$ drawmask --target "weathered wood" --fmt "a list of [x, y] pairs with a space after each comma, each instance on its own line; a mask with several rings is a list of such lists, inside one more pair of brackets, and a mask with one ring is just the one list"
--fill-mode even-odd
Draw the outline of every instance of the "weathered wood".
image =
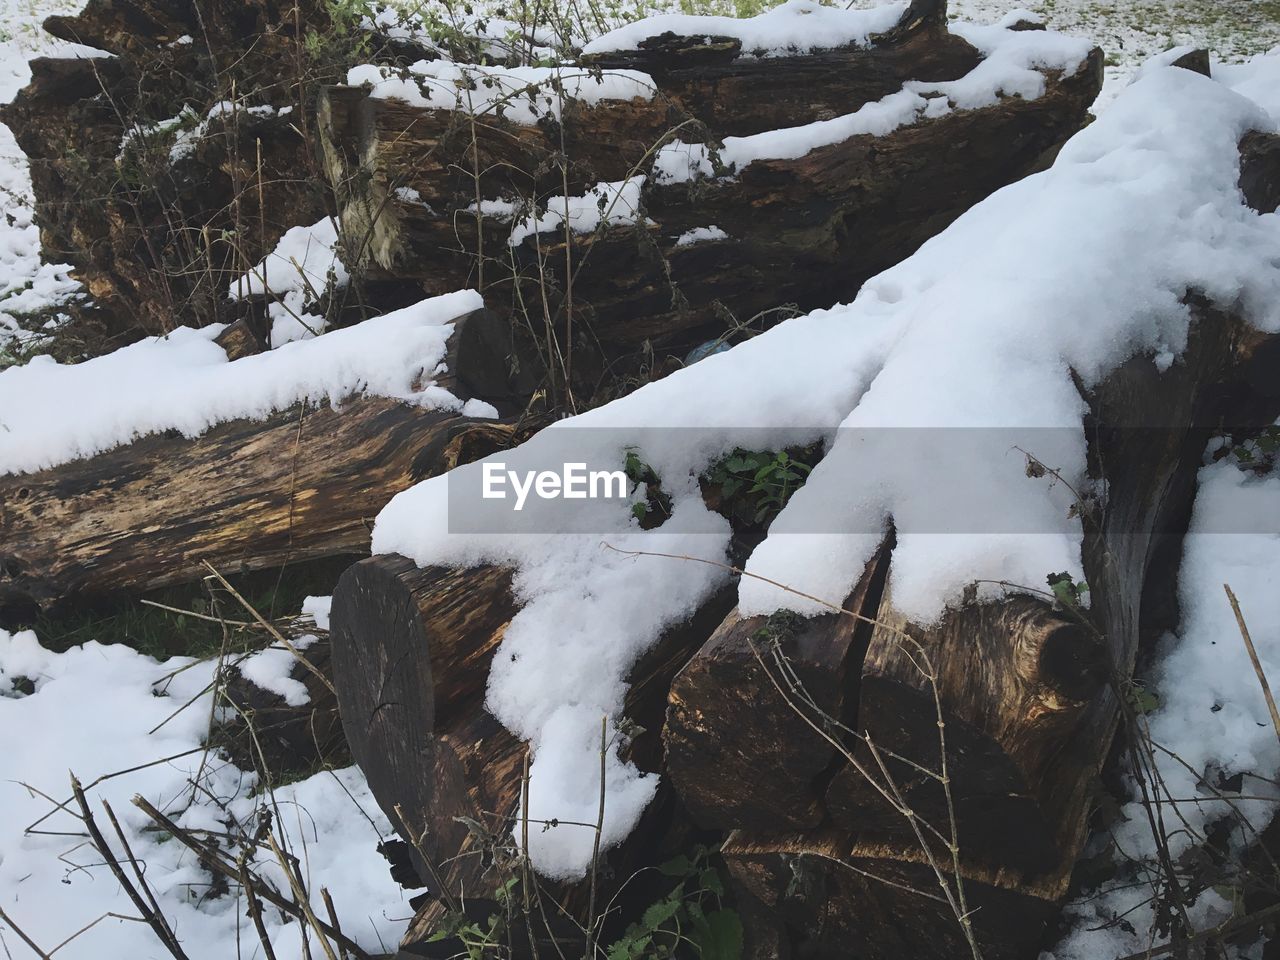
[[174, 433], [150, 435], [98, 455], [37, 472], [0, 476], [0, 607], [49, 606], [74, 596], [144, 590], [203, 577], [205, 560], [226, 573], [254, 570], [284, 563], [367, 550], [372, 519], [395, 493], [457, 464], [460, 457], [473, 458], [498, 450], [512, 439], [514, 426], [424, 408], [394, 399], [355, 396], [338, 408], [305, 405], [258, 420], [237, 420], [218, 425], [191, 440]]
[[932, 82], [959, 79], [982, 60], [978, 51], [961, 38], [946, 31], [946, 0], [915, 0], [894, 29], [873, 38], [869, 46], [854, 45], [797, 56], [756, 57], [733, 37], [684, 37], [669, 33], [642, 42], [640, 50], [602, 53], [583, 59], [603, 69], [635, 69], [652, 75], [660, 90], [684, 115], [697, 119], [719, 136], [742, 136], [847, 114], [900, 89], [907, 80]]
[[[115, 56], [81, 60], [43, 60], [33, 65], [33, 80], [2, 113], [30, 161], [42, 247], [51, 256], [71, 263], [94, 297], [98, 319], [116, 342], [167, 332], [179, 323], [196, 324], [228, 320], [227, 286], [270, 251], [287, 228], [317, 221], [328, 211], [314, 158], [311, 110], [318, 85], [339, 80], [345, 68], [334, 56], [314, 56], [300, 31], [330, 31], [329, 7], [314, 0], [193, 0], [89, 0], [78, 15], [48, 17], [44, 28], [52, 35], [110, 52]], [[180, 118], [187, 132], [186, 148], [172, 154]], [[237, 107], [210, 115], [211, 108], [230, 103]], [[288, 117], [262, 110], [288, 107]]]
[[[415, 277], [431, 292], [478, 284], [487, 290], [491, 306], [501, 302], [541, 330], [547, 319], [563, 327], [571, 272], [574, 325], [587, 349], [630, 350], [645, 342], [679, 346], [725, 330], [726, 309], [741, 321], [787, 302], [809, 310], [852, 298], [864, 280], [909, 255], [976, 201], [1034, 169], [1083, 123], [1101, 81], [1101, 54], [1096, 51], [1072, 77], [1048, 76], [1046, 93], [1033, 101], [1010, 97], [990, 107], [920, 121], [882, 136], [862, 135], [812, 150], [796, 160], [758, 160], [728, 179], [662, 185], [650, 174], [641, 192], [645, 226], [616, 225], [566, 238], [558, 228], [509, 247], [510, 225], [498, 218], [477, 216], [470, 122], [464, 115], [365, 97], [351, 88], [329, 88], [321, 102], [320, 125], [329, 174], [340, 198], [349, 248], [357, 251], [372, 272]], [[567, 111], [564, 122], [584, 160], [567, 159], [571, 193], [580, 192], [594, 177], [618, 179], [627, 172], [651, 174], [649, 150], [680, 115], [658, 102], [630, 101]], [[479, 196], [546, 198], [564, 192], [557, 164], [547, 170], [545, 157], [563, 156], [551, 131], [487, 119], [476, 135], [483, 176]], [[734, 114], [747, 115], [769, 101], [771, 80], [763, 78], [750, 101], [731, 101]], [[713, 223], [728, 235], [723, 240], [678, 244], [686, 232]], [[770, 78], [790, 76], [787, 58], [751, 61]], [[613, 134], [595, 142], [587, 121]], [[603, 157], [600, 142], [608, 143], [618, 153]]]
[[[736, 831], [721, 847], [749, 933], [743, 960], [787, 960], [804, 957], [814, 960], [890, 960], [938, 958], [949, 960], [972, 956], [955, 914], [940, 898], [939, 878], [916, 845], [862, 840], [837, 830], [826, 829], [803, 834], [768, 835]], [[1045, 887], [1000, 870], [968, 865], [962, 867], [962, 883], [975, 935], [985, 960], [1024, 960], [1035, 955], [1046, 923], [1057, 911], [1057, 885]], [[943, 877], [955, 886], [949, 858], [940, 861]]]
[[[1052, 869], [1083, 823], [1065, 813], [1066, 806], [1082, 806], [1091, 778], [1083, 773], [1098, 745], [1077, 736], [1082, 711], [1108, 683], [1111, 665], [1107, 653], [1091, 632], [1039, 599], [1021, 597], [948, 611], [940, 624], [923, 631], [894, 612], [890, 596], [881, 610], [862, 669], [858, 726], [872, 741], [904, 801], [918, 817], [947, 836], [949, 812], [942, 786], [933, 775], [941, 773], [939, 717], [925, 672], [929, 663], [937, 673], [939, 695], [943, 708], [951, 796], [963, 848], [1031, 873]], [[850, 764], [837, 772], [826, 797], [833, 820], [846, 828], [891, 836], [910, 836], [909, 820], [879, 793], [888, 785], [870, 748], [856, 743], [853, 751], [871, 780]], [[1067, 819], [1071, 821], [1067, 836], [1056, 836]], [[920, 646], [899, 635], [905, 630]]]
[[[335, 666], [342, 714], [352, 755], [362, 766], [374, 794], [398, 828], [395, 804], [412, 813], [429, 810], [442, 787], [436, 781], [443, 752], [439, 739], [457, 723], [470, 720], [485, 688], [490, 660], [518, 606], [511, 592], [511, 571], [490, 566], [458, 571], [437, 567], [419, 568], [411, 561], [396, 554], [369, 558], [350, 567], [335, 587], [332, 615]], [[486, 749], [500, 754], [503, 742], [514, 751], [514, 740], [497, 728], [469, 733], [486, 742]]]
[[[813, 724], [838, 738], [841, 734], [827, 718], [850, 723], [855, 715], [858, 677], [872, 627], [851, 615], [829, 614], [806, 620], [785, 615], [743, 618], [734, 610], [673, 681], [663, 736], [667, 774], [697, 823], [706, 828], [775, 831], [814, 828], [826, 817], [821, 798], [826, 786], [823, 776], [838, 754], [834, 745], [816, 732]], [[875, 617], [888, 568], [888, 548], [883, 549], [844, 603], [845, 609], [865, 617]], [[807, 696], [804, 704], [789, 685], [801, 683]]]
[[[803, 835], [735, 831], [723, 848], [754, 943], [750, 956], [953, 958], [970, 954], [954, 904], [939, 896], [939, 879], [957, 889], [952, 844], [979, 948], [989, 958], [1033, 956], [1045, 925], [1065, 896], [1085, 835], [1089, 801], [1119, 721], [1121, 684], [1131, 675], [1140, 644], [1169, 627], [1182, 537], [1187, 528], [1207, 440], [1224, 429], [1249, 435], [1280, 416], [1280, 337], [1257, 332], [1234, 312], [1187, 293], [1193, 319], [1187, 348], [1177, 364], [1161, 371], [1150, 356], [1134, 357], [1085, 396], [1090, 474], [1107, 485], [1103, 501], [1081, 503], [1089, 607], [1057, 602], [1039, 585], [999, 601], [967, 601], [930, 625], [911, 623], [897, 611], [886, 591], [861, 669], [855, 736], [846, 741], [855, 761], [836, 771], [825, 796], [833, 824]], [[1241, 142], [1241, 179], [1256, 210], [1273, 211], [1280, 200], [1274, 135], [1250, 135]], [[943, 784], [942, 745], [945, 736], [949, 802]]]
[[[518, 607], [511, 594], [509, 571], [490, 566], [457, 571], [417, 567], [401, 557], [376, 557], [353, 566], [335, 587], [331, 624], [339, 703], [354, 758], [364, 771], [376, 800], [414, 850], [412, 857], [420, 875], [439, 897], [441, 884], [455, 898], [487, 897], [493, 893], [492, 858], [515, 824], [526, 747], [483, 708], [484, 685], [493, 654]], [[624, 755], [644, 771], [657, 771], [661, 762], [660, 729], [671, 679], [722, 618], [732, 602], [726, 590], [705, 605], [692, 619], [671, 629], [632, 669], [624, 713], [637, 730]], [[444, 911], [442, 904], [426, 904], [406, 936], [406, 944], [426, 938]]]
[[[1280, 412], [1274, 378], [1280, 375], [1279, 337], [1259, 335], [1237, 316], [1189, 293], [1193, 322], [1187, 349], [1177, 365], [1161, 372], [1149, 357], [1133, 357], [1087, 396], [1090, 472], [1106, 484], [1106, 500], [1097, 508], [1083, 503], [1084, 567], [1090, 590], [1088, 612], [1056, 609], [1045, 599], [1025, 596], [994, 603], [971, 603], [946, 612], [938, 624], [926, 627], [908, 622], [884, 603], [862, 670], [858, 727], [886, 755], [885, 764], [911, 810], [947, 835], [948, 811], [940, 781], [887, 753], [941, 774], [938, 719], [946, 721], [947, 755], [959, 844], [972, 856], [1031, 875], [1058, 875], [1065, 891], [1063, 864], [1073, 862], [1083, 843], [1090, 792], [1103, 763], [1120, 713], [1115, 685], [1131, 676], [1142, 637], [1156, 635], [1169, 616], [1151, 601], [1173, 597], [1180, 543], [1190, 515], [1201, 458], [1209, 439], [1226, 424], [1245, 430], [1272, 422]], [[848, 766], [834, 777], [826, 798], [833, 820], [847, 828], [896, 837], [910, 836], [910, 824], [858, 771]], [[1242, 169], [1254, 183], [1271, 183], [1258, 167], [1276, 167], [1273, 137], [1242, 142]], [[925, 661], [934, 671], [943, 717], [938, 716]], [[1260, 186], [1255, 197], [1270, 209], [1277, 198]], [[867, 746], [857, 745], [858, 755], [875, 771]]]

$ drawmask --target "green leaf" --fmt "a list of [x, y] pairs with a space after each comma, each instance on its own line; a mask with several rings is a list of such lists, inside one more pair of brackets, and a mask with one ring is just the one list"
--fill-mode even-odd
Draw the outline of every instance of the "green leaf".
[[703, 960], [741, 960], [743, 948], [743, 929], [739, 915], [735, 910], [723, 909], [707, 914], [704, 923], [695, 931], [697, 944]]
[[639, 502], [632, 505], [631, 510], [631, 515], [638, 520], [642, 520], [646, 517], [649, 508], [646, 503]]
[[657, 867], [658, 872], [666, 876], [675, 877], [686, 877], [692, 873], [694, 865], [688, 856], [682, 854]]
[[633, 960], [643, 956], [652, 939], [650, 935], [634, 936], [629, 934], [612, 945], [607, 952], [608, 960]]
[[683, 891], [682, 885], [667, 899], [652, 904], [645, 911], [640, 922], [642, 927], [649, 932], [656, 932], [680, 910]]
[[723, 884], [718, 872], [713, 868], [709, 868], [702, 871], [699, 878], [699, 883], [702, 888], [713, 893], [718, 896], [723, 896], [725, 891]]

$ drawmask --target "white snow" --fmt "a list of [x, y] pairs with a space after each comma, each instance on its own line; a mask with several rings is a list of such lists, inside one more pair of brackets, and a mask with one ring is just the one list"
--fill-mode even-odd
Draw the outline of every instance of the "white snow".
[[[1178, 802], [1175, 810], [1163, 808], [1171, 855], [1175, 859], [1204, 838], [1208, 824], [1233, 812], [1247, 820], [1250, 828], [1234, 827], [1229, 843], [1236, 856], [1274, 816], [1280, 799], [1280, 743], [1222, 584], [1229, 584], [1237, 596], [1264, 670], [1274, 686], [1280, 674], [1280, 536], [1273, 523], [1280, 514], [1280, 474], [1260, 478], [1241, 472], [1230, 456], [1201, 470], [1196, 504], [1179, 575], [1179, 598], [1182, 620], [1176, 636], [1166, 637], [1158, 670], [1148, 688], [1159, 703], [1146, 719], [1163, 785], [1161, 794]], [[1097, 957], [1124, 955], [1146, 949], [1156, 919], [1150, 900], [1160, 876], [1154, 839], [1140, 802], [1131, 802], [1121, 811], [1125, 820], [1112, 830], [1117, 847], [1137, 873], [1068, 907], [1074, 930], [1052, 953], [1059, 960], [1092, 960]], [[1202, 928], [1230, 917], [1232, 908], [1220, 896], [1208, 892], [1197, 905]], [[1246, 773], [1240, 791], [1219, 790], [1220, 779]], [[1245, 518], [1255, 521], [1260, 533], [1238, 533]], [[1136, 933], [1108, 923], [1122, 913]]]
[[246, 274], [231, 283], [228, 294], [233, 299], [270, 294], [281, 296], [290, 293], [302, 294], [306, 302], [313, 302], [330, 287], [343, 287], [349, 280], [349, 273], [337, 254], [338, 225], [333, 218], [327, 217], [314, 224], [290, 228], [280, 239], [272, 253]]
[[[558, 196], [546, 198], [542, 203], [544, 212], [536, 216], [532, 213], [515, 223], [508, 241], [511, 246], [517, 246], [534, 234], [560, 229], [567, 222], [571, 231], [578, 233], [591, 233], [608, 224], [631, 224], [640, 221], [641, 192], [646, 177], [638, 176], [621, 181], [600, 183], [581, 196]], [[514, 215], [515, 205], [500, 201], [481, 206], [481, 211], [509, 217]]]
[[[742, 437], [731, 428], [757, 427], [759, 449], [826, 439], [831, 449], [746, 563], [748, 571], [838, 604], [893, 520], [898, 530], [891, 585], [896, 605], [908, 616], [928, 622], [974, 579], [1042, 586], [1049, 572], [1080, 573], [1080, 528], [1065, 488], [1026, 477], [1024, 459], [1010, 448], [1019, 442], [1078, 489], [1086, 486], [1081, 398], [1070, 372], [1089, 386], [1134, 354], [1181, 353], [1191, 316], [1181, 299], [1189, 287], [1240, 307], [1260, 330], [1280, 331], [1280, 217], [1249, 211], [1237, 192], [1237, 142], [1245, 131], [1275, 127], [1266, 112], [1222, 84], [1177, 68], [1153, 69], [1065, 147], [1052, 169], [998, 191], [901, 264], [869, 282], [852, 304], [798, 318], [603, 407], [561, 423], [500, 457], [512, 469], [544, 469], [573, 460], [595, 469], [618, 469], [629, 437], [643, 436], [642, 458], [656, 470], [673, 502], [673, 514], [659, 529], [639, 531], [622, 501], [535, 501], [504, 517], [505, 532], [467, 532], [449, 503], [480, 489], [481, 463], [424, 482], [392, 499], [374, 524], [374, 551], [403, 553], [421, 564], [506, 563], [518, 567], [517, 590], [527, 603], [508, 631], [489, 680], [488, 706], [502, 722], [533, 745], [531, 816], [591, 822], [598, 783], [598, 722], [619, 713], [626, 670], [667, 624], [693, 610], [723, 578], [716, 568], [679, 560], [623, 557], [600, 544], [722, 560], [728, 526], [703, 506], [695, 476]], [[580, 875], [589, 861], [591, 829], [560, 827], [529, 841], [536, 868], [552, 876]], [[605, 841], [614, 842], [629, 830], [653, 787], [610, 754]], [[742, 579], [738, 600], [743, 613], [823, 609], [755, 579]], [[902, 438], [918, 428], [1000, 428], [988, 454], [947, 461], [946, 431], [921, 431], [915, 447]], [[972, 515], [980, 508], [1007, 533], [939, 534], [929, 523], [939, 515]], [[989, 491], [990, 503], [953, 502], [936, 475], [949, 469], [957, 491]], [[894, 457], [876, 456], [877, 443], [893, 443]]]
[[[33, 200], [27, 162], [8, 127], [0, 123], [0, 357], [10, 340], [25, 341], [41, 335], [23, 329], [19, 324], [27, 315], [44, 313], [82, 292], [80, 284], [69, 276], [69, 265], [44, 263], [40, 255], [39, 231], [34, 222]], [[75, 13], [81, 5], [75, 0], [59, 0], [39, 6], [9, 2], [0, 4], [0, 102], [10, 102], [30, 79], [29, 56], [105, 57], [110, 55], [79, 45], [62, 42], [46, 35], [39, 29], [40, 20], [52, 13]]]
[[329, 629], [330, 613], [332, 600], [332, 596], [309, 596], [304, 599], [301, 609], [303, 615], [310, 617], [318, 629], [327, 631]]
[[[950, 25], [952, 31], [966, 39], [985, 56], [972, 71], [955, 81], [927, 83], [909, 80], [900, 90], [842, 116], [746, 136], [726, 137], [719, 152], [720, 163], [736, 174], [756, 160], [797, 159], [819, 147], [837, 143], [858, 135], [883, 136], [925, 118], [933, 119], [957, 110], [977, 109], [994, 104], [1006, 96], [1034, 100], [1045, 94], [1045, 71], [1053, 71], [1069, 77], [1078, 71], [1093, 46], [1090, 41], [1047, 31], [1016, 31], [1000, 26], [982, 26], [957, 22]], [[655, 175], [660, 182], [668, 183], [713, 176], [713, 164], [708, 146], [674, 141], [661, 147], [655, 160]]]
[[[212, 703], [207, 689], [216, 665], [179, 658], [159, 663], [128, 648], [91, 642], [59, 654], [42, 648], [32, 632], [10, 634], [0, 630], [0, 810], [0, 905], [46, 952], [93, 921], [100, 921], [56, 952], [59, 960], [157, 956], [161, 948], [146, 924], [107, 916], [136, 917], [138, 913], [87, 840], [80, 820], [54, 806], [70, 797], [68, 770], [76, 774], [105, 833], [114, 837], [101, 803], [109, 802], [186, 953], [193, 960], [217, 960], [262, 954], [241, 896], [212, 896], [210, 875], [184, 847], [147, 829], [148, 820], [129, 800], [139, 793], [185, 827], [216, 831], [210, 836], [235, 860], [240, 849], [217, 834], [253, 835], [263, 808], [274, 807], [277, 840], [299, 859], [317, 914], [324, 917], [321, 888], [331, 891], [343, 930], [373, 954], [393, 949], [411, 912], [375, 847], [391, 831], [357, 769], [325, 772], [274, 791], [274, 805], [253, 773], [239, 770], [215, 752], [204, 753]], [[302, 955], [302, 931], [296, 922], [283, 923], [277, 910], [262, 912], [277, 957]], [[254, 870], [287, 892], [287, 882], [268, 851], [258, 850], [249, 858]], [[0, 929], [0, 937], [16, 957], [25, 951], [10, 929]], [[33, 680], [36, 692], [23, 696], [13, 688], [18, 678]], [[314, 939], [311, 954], [322, 955]]]
[[476, 411], [484, 408], [465, 404], [430, 379], [441, 371], [452, 320], [483, 305], [480, 296], [471, 290], [430, 299], [351, 327], [230, 363], [213, 339], [223, 327], [180, 328], [165, 337], [148, 338], [104, 356], [73, 365], [61, 365], [46, 355], [0, 372], [0, 474], [33, 471], [110, 449], [146, 434], [175, 429], [192, 438], [217, 423], [240, 418], [260, 418], [303, 401], [339, 403], [350, 395], [363, 394], [397, 398], [433, 409]]
[[[280, 696], [289, 706], [300, 707], [310, 702], [310, 696], [304, 683], [292, 676], [299, 661], [292, 651], [282, 646], [272, 646], [249, 655], [237, 664], [237, 669], [244, 678], [262, 689]], [[317, 638], [313, 635], [303, 635], [291, 641], [295, 649], [302, 651], [313, 645]]]
[[750, 18], [666, 14], [650, 17], [611, 31], [587, 44], [582, 50], [586, 55], [641, 49], [644, 42], [670, 32], [680, 36], [726, 37], [740, 40], [743, 55], [772, 56], [807, 53], [849, 45], [867, 46], [872, 35], [889, 30], [898, 23], [907, 8], [908, 3], [892, 3], [865, 10], [853, 10], [821, 5], [815, 0], [789, 0], [779, 6]]
[[728, 239], [728, 234], [717, 226], [712, 225], [704, 227], [698, 227], [685, 232], [677, 238], [675, 246], [679, 247], [686, 246], [702, 242], [713, 241]]
[[649, 75], [631, 70], [596, 71], [573, 67], [503, 67], [456, 63], [448, 60], [423, 61], [408, 67], [408, 77], [374, 64], [357, 65], [348, 72], [347, 83], [356, 86], [369, 83], [372, 97], [398, 99], [417, 106], [463, 111], [474, 116], [494, 115], [523, 125], [533, 125], [545, 117], [559, 118], [563, 100], [578, 100], [592, 106], [604, 100], [652, 99], [656, 89]]

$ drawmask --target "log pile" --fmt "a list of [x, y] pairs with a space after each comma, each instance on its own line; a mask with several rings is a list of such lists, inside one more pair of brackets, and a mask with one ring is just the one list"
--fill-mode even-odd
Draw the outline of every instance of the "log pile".
[[[113, 55], [34, 61], [32, 82], [2, 114], [31, 160], [42, 242], [48, 255], [70, 261], [110, 320], [106, 348], [181, 325], [231, 321], [220, 339], [232, 358], [264, 348], [264, 305], [227, 299], [230, 286], [263, 258], [288, 228], [339, 214], [342, 255], [354, 269], [350, 291], [326, 306], [331, 322], [348, 323], [442, 290], [481, 286], [488, 310], [460, 327], [456, 372], [460, 397], [478, 396], [517, 416], [542, 385], [552, 400], [612, 397], [672, 368], [652, 346], [684, 347], [715, 336], [733, 339], [736, 322], [791, 305], [818, 307], [852, 297], [862, 280], [915, 249], [973, 203], [1041, 164], [1083, 123], [1102, 76], [1098, 50], [1072, 77], [1047, 76], [1044, 96], [918, 120], [883, 137], [859, 135], [790, 160], [758, 160], [729, 178], [663, 185], [651, 173], [656, 150], [674, 139], [716, 147], [725, 139], [851, 112], [914, 79], [940, 81], [963, 76], [982, 59], [972, 46], [945, 28], [945, 3], [920, 1], [872, 44], [769, 59], [743, 56], [737, 41], [664, 36], [636, 51], [587, 57], [590, 70], [644, 70], [658, 85], [652, 99], [565, 103], [558, 122], [525, 126], [493, 116], [474, 124], [457, 111], [425, 109], [338, 84], [340, 57], [316, 62], [309, 36], [341, 36], [342, 25], [309, 3], [149, 0], [90, 0], [80, 15], [49, 18], [47, 31]], [[199, 557], [234, 571], [362, 549], [371, 516], [396, 489], [445, 467], [444, 451], [464, 426], [478, 442], [454, 445], [453, 463], [494, 449], [499, 433], [380, 401], [361, 401], [339, 415], [327, 409], [281, 414], [264, 423], [224, 424], [196, 442], [161, 436], [33, 475], [1, 478], [0, 605], [44, 605], [76, 595], [147, 589], [200, 576]], [[479, 199], [580, 193], [599, 183], [642, 175], [645, 222], [586, 234], [544, 233], [508, 248], [511, 223], [463, 213]], [[429, 54], [408, 41], [373, 36], [364, 51], [391, 69]], [[729, 238], [682, 245], [679, 237], [713, 223]], [[141, 510], [149, 534], [134, 534]]]
[[[80, 17], [51, 19], [49, 31], [117, 53], [117, 58], [37, 61], [31, 85], [4, 115], [32, 160], [46, 250], [72, 260], [92, 291], [125, 318], [119, 336], [238, 317], [224, 290], [291, 226], [336, 214], [351, 267], [398, 297], [481, 287], [489, 309], [458, 322], [446, 388], [499, 403], [510, 418], [486, 422], [370, 397], [217, 426], [196, 440], [161, 435], [41, 472], [0, 477], [0, 606], [45, 606], [71, 596], [143, 590], [201, 576], [206, 561], [229, 573], [367, 549], [371, 517], [399, 489], [514, 442], [533, 425], [515, 416], [542, 380], [591, 396], [610, 367], [655, 346], [679, 350], [788, 303], [811, 309], [851, 298], [866, 279], [908, 255], [982, 197], [1040, 167], [1082, 123], [1102, 78], [1099, 50], [1072, 76], [1047, 76], [1045, 95], [921, 120], [881, 136], [863, 135], [691, 184], [665, 182], [653, 168], [658, 150], [674, 140], [718, 150], [726, 140], [851, 112], [916, 80], [951, 81], [974, 69], [981, 55], [946, 27], [944, 4], [920, 1], [872, 44], [803, 56], [747, 58], [731, 38], [661, 36], [637, 51], [589, 57], [591, 68], [641, 70], [656, 82], [654, 98], [565, 104], [556, 121], [529, 125], [384, 99], [324, 75], [277, 82], [302, 43], [303, 6], [92, 0]], [[1231, 308], [1186, 292], [1197, 321], [1183, 361], [1164, 371], [1137, 357], [1087, 395], [1091, 461], [1110, 484], [1105, 512], [1084, 504], [1089, 611], [1048, 595], [962, 604], [928, 627], [900, 614], [887, 587], [895, 546], [889, 535], [837, 612], [813, 619], [742, 617], [724, 593], [664, 635], [633, 669], [624, 715], [637, 732], [624, 758], [661, 777], [660, 795], [631, 839], [607, 855], [606, 893], [696, 833], [720, 840], [754, 957], [951, 958], [979, 948], [992, 960], [1033, 957], [1082, 849], [1094, 784], [1124, 711], [1121, 689], [1154, 622], [1151, 598], [1170, 595], [1204, 442], [1224, 423], [1247, 430], [1280, 416], [1280, 339], [1252, 333]], [[346, 742], [407, 850], [408, 871], [430, 890], [405, 939], [419, 949], [461, 904], [492, 904], [519, 829], [526, 748], [483, 707], [490, 662], [520, 606], [507, 568], [420, 569], [404, 557], [380, 556], [352, 565], [335, 589], [331, 660]], [[251, 85], [269, 111], [248, 115], [169, 164], [158, 188], [143, 166], [102, 192], [81, 170], [121, 169], [129, 130], [157, 124], [191, 104], [200, 117], [234, 84]], [[639, 220], [591, 233], [542, 232], [510, 245], [512, 223], [485, 213], [484, 202], [582, 195], [597, 184], [641, 177]], [[1280, 204], [1280, 137], [1252, 133], [1241, 142], [1241, 192], [1258, 211]], [[231, 360], [263, 350], [261, 330], [242, 315], [219, 337]], [[590, 909], [596, 883], [551, 885], [555, 899], [580, 924]], [[522, 328], [562, 346], [578, 365], [536, 370], [549, 354], [522, 342]], [[714, 223], [725, 235], [686, 245], [680, 238]], [[249, 27], [267, 39], [239, 57]]]
[[[320, 138], [347, 242], [371, 276], [412, 277], [434, 292], [478, 285], [492, 309], [508, 311], [521, 329], [553, 330], [561, 351], [578, 357], [578, 392], [592, 392], [602, 367], [644, 344], [684, 349], [787, 303], [806, 310], [850, 300], [864, 280], [908, 255], [979, 199], [1041, 166], [1084, 121], [1102, 80], [1099, 50], [1073, 76], [1048, 75], [1045, 95], [1033, 100], [1006, 97], [993, 106], [920, 120], [881, 136], [857, 135], [790, 159], [758, 159], [729, 177], [670, 183], [656, 172], [655, 157], [673, 141], [718, 149], [727, 139], [844, 115], [901, 89], [905, 80], [944, 81], [964, 76], [982, 60], [977, 50], [947, 30], [945, 2], [916, 2], [894, 29], [874, 38], [871, 47], [850, 46], [802, 56], [749, 57], [732, 38], [659, 36], [638, 50], [585, 57], [591, 69], [643, 71], [657, 84], [652, 99], [566, 101], [556, 115], [527, 126], [491, 111], [478, 116], [371, 95], [366, 88], [337, 86], [324, 90], [319, 110]], [[526, 211], [556, 210], [556, 197], [581, 196], [599, 183], [643, 177], [638, 222], [577, 234], [560, 227], [511, 245], [511, 217], [481, 216], [484, 202], [501, 201]], [[680, 239], [711, 224], [724, 235], [694, 244]]]
[[[803, 621], [790, 617], [744, 618], [713, 603], [658, 645], [661, 669], [639, 669], [628, 710], [665, 698], [659, 754], [648, 731], [636, 747], [680, 799], [692, 826], [717, 833], [747, 929], [749, 957], [953, 958], [973, 953], [999, 960], [1034, 958], [1064, 898], [1084, 841], [1095, 785], [1125, 710], [1123, 694], [1141, 644], [1164, 629], [1203, 449], [1224, 424], [1247, 433], [1280, 417], [1280, 338], [1255, 332], [1230, 308], [1187, 291], [1194, 322], [1184, 360], [1162, 372], [1149, 357], [1134, 357], [1087, 394], [1091, 469], [1109, 480], [1105, 505], [1081, 502], [1086, 538], [1083, 560], [1092, 598], [1088, 609], [1047, 591], [963, 603], [929, 626], [913, 623], [896, 610], [886, 580], [894, 559], [892, 537], [877, 552], [838, 613]], [[522, 747], [481, 709], [485, 665], [516, 608], [506, 570], [420, 570], [401, 557], [377, 557], [352, 567], [335, 592], [333, 641], [343, 722], [382, 807], [428, 816], [425, 871], [449, 865], [429, 886], [438, 898], [461, 885], [484, 896], [492, 879], [470, 833], [435, 818], [490, 814], [493, 831], [518, 829]], [[1261, 212], [1280, 206], [1276, 135], [1248, 134], [1241, 143], [1241, 185], [1250, 204]], [[435, 930], [448, 907], [432, 898], [421, 909], [405, 944], [417, 943]], [[635, 844], [660, 846], [661, 831], [644, 823], [618, 854], [632, 857]]]

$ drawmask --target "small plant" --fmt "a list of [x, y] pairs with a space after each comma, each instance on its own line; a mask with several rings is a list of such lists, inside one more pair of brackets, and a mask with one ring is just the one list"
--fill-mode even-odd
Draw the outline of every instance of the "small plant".
[[608, 960], [635, 960], [684, 956], [695, 956], [707, 960], [737, 960], [742, 956], [743, 928], [738, 912], [725, 904], [725, 885], [719, 869], [713, 861], [714, 849], [699, 845], [688, 855], [680, 855], [657, 868], [660, 874], [680, 881], [668, 893], [645, 909], [640, 919], [628, 926], [623, 936], [606, 949]]
[[634, 494], [643, 484], [645, 499], [633, 503], [631, 510], [632, 514], [639, 522], [642, 529], [651, 529], [660, 525], [671, 513], [671, 498], [661, 489], [661, 480], [651, 466], [633, 449], [626, 449], [623, 471], [632, 485], [630, 493]]
[[753, 525], [765, 525], [782, 510], [796, 490], [803, 485], [812, 469], [817, 452], [812, 448], [795, 454], [784, 451], [748, 451], [738, 448], [729, 455], [713, 464], [705, 475], [706, 482], [718, 491], [721, 500], [732, 505], [730, 512]]
[[1269, 473], [1274, 469], [1280, 449], [1280, 424], [1272, 424], [1263, 429], [1257, 436], [1231, 448], [1231, 453], [1242, 470], [1247, 470], [1260, 474]]
[[1086, 598], [1089, 592], [1089, 587], [1086, 581], [1075, 581], [1068, 572], [1060, 572], [1047, 575], [1046, 580], [1054, 596], [1060, 605], [1071, 611], [1080, 611], [1086, 604]]

